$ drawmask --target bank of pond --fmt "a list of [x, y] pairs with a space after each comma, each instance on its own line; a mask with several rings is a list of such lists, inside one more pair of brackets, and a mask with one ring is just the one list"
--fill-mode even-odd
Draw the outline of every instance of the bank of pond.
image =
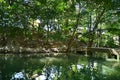
[[46, 53], [37, 54], [33, 53], [35, 54], [1, 54], [0, 57], [0, 80], [119, 80], [120, 78], [120, 72], [119, 74], [120, 68], [120, 62], [116, 61], [106, 61], [103, 57], [93, 56], [88, 56], [71, 53], [69, 54], [60, 53], [57, 55], [45, 55]]

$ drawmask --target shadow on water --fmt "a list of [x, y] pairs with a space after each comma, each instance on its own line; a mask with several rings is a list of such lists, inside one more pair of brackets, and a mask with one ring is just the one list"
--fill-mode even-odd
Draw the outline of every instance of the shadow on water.
[[120, 63], [118, 62], [108, 62], [104, 60], [101, 58], [97, 58], [92, 56], [88, 57], [86, 57], [82, 55], [71, 54], [67, 55], [63, 54], [63, 55], [56, 56], [52, 56], [34, 55], [29, 55], [31, 54], [25, 55], [11, 55], [5, 54], [7, 55], [0, 55], [0, 80], [119, 80], [120, 78], [120, 72], [119, 74], [120, 68]]

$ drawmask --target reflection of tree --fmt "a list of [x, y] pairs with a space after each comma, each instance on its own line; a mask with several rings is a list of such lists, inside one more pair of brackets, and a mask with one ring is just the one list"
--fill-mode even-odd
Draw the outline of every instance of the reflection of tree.
[[[23, 71], [25, 72], [29, 79], [33, 74], [40, 74], [42, 73], [44, 68], [49, 69], [52, 67], [48, 68], [47, 67], [51, 65], [55, 65], [57, 66], [58, 64], [58, 67], [56, 67], [56, 70], [59, 70], [59, 68], [61, 65], [70, 64], [70, 61], [68, 64], [67, 60], [68, 61], [66, 57], [66, 56], [62, 58], [66, 58], [63, 60], [63, 59], [59, 61], [55, 60], [57, 61], [52, 60], [54, 61], [50, 61], [46, 59], [47, 60], [44, 60], [45, 58], [46, 57], [36, 56], [28, 57], [20, 55], [6, 55], [6, 57], [4, 56], [3, 55], [1, 59], [0, 57], [0, 65], [3, 65], [1, 66], [0, 67], [0, 72], [2, 72], [2, 80], [9, 80], [15, 72], [17, 73]], [[41, 61], [42, 58], [43, 60], [45, 61]], [[59, 72], [58, 74], [60, 74]]]
[[96, 80], [103, 79], [102, 74], [102, 64], [98, 59], [97, 62], [94, 58], [94, 57], [91, 56], [88, 60], [88, 65], [87, 69], [89, 70], [86, 70], [90, 72], [88, 72], [89, 78], [91, 80]]
[[5, 66], [4, 63], [5, 65], [4, 59], [5, 61], [4, 55], [2, 56], [0, 56], [0, 65], [1, 63], [0, 68], [0, 80], [3, 80], [4, 78], [4, 70]]
[[[34, 77], [31, 77], [35, 74], [37, 74], [36, 78], [42, 75], [45, 75], [47, 79], [48, 80], [81, 80], [112, 80], [109, 78], [114, 78], [114, 76], [116, 80], [118, 79], [119, 80], [118, 77], [120, 77], [120, 75], [117, 71], [118, 70], [119, 72], [120, 68], [120, 67], [119, 67], [115, 66], [116, 72], [115, 70], [112, 74], [108, 75], [103, 75], [103, 67], [102, 69], [103, 64], [102, 64], [101, 60], [98, 60], [93, 57], [91, 57], [87, 58], [88, 62], [82, 65], [81, 66], [83, 58], [77, 55], [73, 55], [57, 57], [57, 59], [50, 57], [53, 60], [48, 59], [48, 57], [43, 57], [36, 56], [28, 57], [20, 55], [21, 56], [15, 55], [8, 55], [10, 56], [5, 55], [0, 57], [0, 75], [3, 77], [0, 80], [9, 80], [16, 71], [16, 73], [24, 71], [28, 78], [28, 80], [31, 80], [29, 79]], [[77, 60], [81, 59], [80, 60], [80, 61]], [[119, 64], [117, 65], [119, 66]]]
[[[19, 72], [23, 70], [27, 72], [32, 72], [35, 68], [37, 66], [33, 66], [37, 64], [29, 65], [28, 66], [29, 61], [26, 59], [22, 57], [15, 55], [17, 56], [6, 56], [6, 59], [2, 60], [2, 58], [0, 58], [1, 59], [0, 62], [1, 60], [0, 64], [2, 65], [0, 68], [0, 69], [2, 73], [2, 80], [9, 80], [11, 78], [12, 74], [16, 73], [14, 72]], [[4, 56], [3, 57], [4, 59]]]

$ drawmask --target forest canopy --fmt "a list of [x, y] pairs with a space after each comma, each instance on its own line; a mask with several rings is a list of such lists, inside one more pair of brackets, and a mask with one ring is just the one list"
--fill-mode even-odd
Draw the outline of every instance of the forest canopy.
[[39, 47], [46, 47], [44, 48], [60, 47], [64, 45], [65, 49], [68, 51], [73, 47], [77, 46], [100, 47], [119, 47], [120, 45], [120, 0], [0, 0], [0, 41], [1, 47], [8, 46], [15, 46], [30, 47], [34, 48]]

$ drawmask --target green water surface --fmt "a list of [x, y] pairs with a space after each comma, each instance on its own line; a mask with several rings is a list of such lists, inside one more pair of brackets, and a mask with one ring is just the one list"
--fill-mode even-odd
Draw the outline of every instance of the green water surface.
[[[109, 61], [105, 61], [104, 59], [97, 57], [98, 58], [92, 57], [86, 57], [82, 55], [75, 54], [71, 54], [65, 55], [67, 54], [63, 54], [56, 56], [49, 55], [35, 54], [37, 55], [29, 54], [25, 55], [19, 54], [2, 54], [4, 55], [0, 55], [0, 80], [120, 80], [120, 63], [118, 62]], [[24, 79], [13, 79], [11, 78], [15, 75], [14, 74], [18, 73], [20, 72], [24, 73], [25, 77]], [[43, 79], [39, 76], [44, 76], [45, 79]], [[45, 53], [44, 53], [42, 54], [47, 54]]]

